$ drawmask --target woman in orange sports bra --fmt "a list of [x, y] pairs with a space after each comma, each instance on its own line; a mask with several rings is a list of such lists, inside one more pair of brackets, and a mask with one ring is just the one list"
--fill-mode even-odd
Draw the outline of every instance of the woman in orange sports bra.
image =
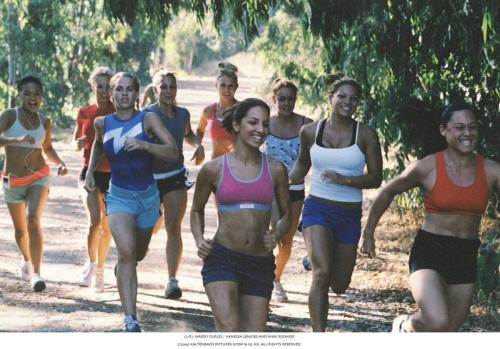
[[224, 111], [234, 105], [237, 101], [234, 96], [238, 87], [237, 67], [230, 63], [226, 62], [221, 62], [218, 64], [219, 72], [217, 79], [216, 86], [219, 96], [219, 102], [211, 104], [204, 109], [200, 117], [200, 120], [196, 132], [198, 139], [202, 140], [206, 129], [208, 127], [212, 142], [212, 159], [231, 151], [234, 143], [234, 136], [223, 127]]
[[43, 85], [39, 78], [32, 76], [25, 76], [17, 84], [21, 105], [16, 108], [4, 110], [0, 115], [0, 147], [5, 147], [6, 160], [4, 166], [3, 189], [4, 199], [7, 204], [14, 227], [16, 242], [22, 255], [19, 271], [19, 275], [24, 281], [29, 281], [32, 289], [37, 292], [44, 290], [46, 285], [40, 274], [43, 251], [43, 235], [41, 227], [41, 217], [49, 192], [49, 168], [44, 157], [58, 166], [57, 175], [64, 175], [68, 172], [64, 163], [60, 158], [51, 143], [51, 124], [49, 119], [39, 113], [42, 101]]
[[476, 276], [476, 263], [479, 244], [479, 229], [481, 218], [488, 203], [489, 196], [494, 193], [500, 196], [500, 164], [492, 160], [484, 159], [474, 151], [478, 136], [476, 117], [472, 107], [462, 103], [449, 105], [441, 115], [440, 132], [447, 142], [446, 149], [416, 161], [409, 165], [406, 170], [387, 184], [377, 196], [370, 209], [366, 224], [363, 230], [361, 251], [371, 257], [375, 256], [374, 230], [379, 220], [395, 196], [420, 185], [425, 192], [424, 201], [425, 212], [424, 221], [415, 239], [410, 256], [410, 285], [413, 296], [419, 308], [415, 314], [397, 316], [393, 323], [393, 332], [402, 332], [457, 331], [466, 319], [471, 304]]

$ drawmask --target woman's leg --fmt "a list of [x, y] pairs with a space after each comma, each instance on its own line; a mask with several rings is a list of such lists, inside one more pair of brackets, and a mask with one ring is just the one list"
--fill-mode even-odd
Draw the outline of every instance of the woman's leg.
[[[279, 241], [277, 245], [278, 251], [276, 255], [276, 259], [275, 280], [279, 282], [283, 271], [287, 262], [288, 262], [291, 252], [293, 240], [299, 221], [303, 202], [303, 200], [291, 202], [292, 222], [289, 232]], [[272, 213], [275, 213], [274, 209]], [[274, 218], [275, 220], [278, 218]]]
[[332, 253], [331, 248], [333, 240], [332, 232], [326, 227], [318, 225], [313, 225], [304, 229], [304, 235], [308, 252], [312, 266], [312, 281], [308, 298], [311, 323], [314, 332], [325, 332], [329, 307], [328, 296], [328, 291], [330, 284], [332, 272]]
[[168, 272], [169, 277], [175, 278], [178, 270], [182, 254], [183, 245], [181, 233], [181, 226], [185, 213], [187, 205], [187, 190], [183, 188], [168, 192], [163, 196], [164, 218], [165, 226], [167, 233], [166, 256]]
[[437, 271], [429, 269], [421, 269], [410, 274], [410, 283], [412, 294], [419, 308], [419, 311], [411, 315], [408, 320], [402, 323], [401, 327], [404, 332], [439, 332], [446, 331], [451, 327], [450, 314], [448, 303], [447, 287], [443, 279]]
[[137, 284], [136, 263], [136, 241], [135, 220], [133, 216], [127, 213], [117, 212], [119, 213], [112, 213], [108, 216], [108, 220], [111, 231], [118, 253], [118, 262], [116, 272], [117, 285], [123, 310], [126, 315], [136, 315]]
[[98, 235], [97, 256], [97, 268], [103, 268], [105, 263], [108, 252], [111, 239], [111, 232], [109, 228], [108, 222], [105, 210], [104, 199], [104, 194], [99, 191], [98, 194], [98, 198], [97, 202], [98, 202], [101, 220], [101, 229]]
[[474, 290], [474, 284], [456, 284], [454, 285], [447, 285], [447, 295], [449, 312], [450, 322], [449, 326], [448, 331], [453, 332], [458, 331], [467, 318], [472, 301]]
[[268, 317], [269, 309], [269, 298], [247, 295], [241, 295], [239, 303], [240, 323], [240, 327], [239, 331], [244, 332], [265, 332]]
[[87, 232], [87, 249], [88, 259], [90, 263], [95, 263], [97, 259], [97, 255], [101, 225], [101, 213], [99, 199], [100, 199], [99, 195], [100, 193], [97, 187], [93, 192], [89, 192], [80, 186], [80, 195], [82, 199], [87, 216], [88, 221]]
[[333, 243], [331, 265], [331, 277], [330, 286], [333, 292], [337, 294], [343, 294], [350, 285], [351, 279], [355, 264], [357, 253], [357, 244], [347, 244], [336, 241]]
[[43, 252], [43, 233], [41, 227], [41, 218], [44, 207], [48, 197], [48, 188], [43, 186], [36, 185], [29, 188], [27, 192], [26, 203], [27, 201], [27, 225], [29, 236], [29, 246], [30, 254], [34, 269], [34, 273], [39, 274], [40, 270]]
[[240, 322], [240, 316], [238, 286], [237, 282], [227, 281], [218, 281], [216, 282], [212, 282], [205, 285], [205, 290], [208, 297], [214, 318], [215, 325], [218, 332], [236, 332], [241, 331]]
[[26, 206], [24, 202], [19, 203], [6, 203], [14, 226], [15, 232], [15, 236], [16, 242], [22, 254], [24, 261], [31, 262], [30, 245], [27, 223], [26, 218]]

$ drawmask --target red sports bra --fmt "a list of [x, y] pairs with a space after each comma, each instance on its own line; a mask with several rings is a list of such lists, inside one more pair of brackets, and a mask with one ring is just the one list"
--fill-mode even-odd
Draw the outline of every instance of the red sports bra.
[[212, 141], [217, 141], [226, 140], [234, 142], [234, 135], [229, 132], [223, 128], [221, 121], [216, 118], [216, 109], [217, 103], [213, 103], [209, 108], [208, 117], [208, 128]]
[[458, 186], [453, 183], [448, 176], [445, 167], [444, 152], [439, 152], [435, 154], [436, 162], [436, 178], [432, 190], [425, 194], [424, 201], [424, 205], [426, 212], [442, 214], [461, 215], [482, 216], [486, 208], [488, 202], [489, 192], [482, 157], [476, 154], [476, 163], [475, 178], [472, 185], [465, 187]]

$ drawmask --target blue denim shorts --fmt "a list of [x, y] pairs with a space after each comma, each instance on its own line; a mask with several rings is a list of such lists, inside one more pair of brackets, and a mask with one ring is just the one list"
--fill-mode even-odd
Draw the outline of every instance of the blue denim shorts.
[[3, 189], [4, 199], [6, 203], [20, 203], [25, 202], [27, 197], [28, 191], [31, 187], [38, 186], [46, 187], [48, 190], [50, 186], [50, 176], [45, 176], [38, 179], [27, 185], [19, 186], [12, 186], [8, 185], [6, 180], [3, 181]]
[[160, 215], [160, 203], [158, 191], [155, 183], [151, 184], [145, 191], [139, 191], [124, 189], [110, 183], [110, 186], [105, 195], [106, 215], [119, 212], [131, 214], [135, 217], [136, 223], [136, 227], [141, 228], [148, 228], [153, 226]]
[[204, 260], [204, 264], [201, 272], [204, 285], [212, 282], [221, 281], [233, 281], [239, 285], [239, 295], [248, 295], [261, 297], [270, 299], [272, 293], [273, 287], [275, 264], [275, 259], [273, 255], [267, 256], [253, 256], [240, 253], [229, 249], [214, 241], [212, 243], [212, 249], [210, 253]]
[[303, 229], [313, 225], [321, 225], [333, 230], [334, 239], [341, 243], [358, 245], [361, 234], [361, 217], [362, 213], [361, 209], [355, 209], [339, 207], [334, 205], [325, 203], [312, 197], [308, 197], [304, 202], [304, 205], [302, 213], [302, 221]]

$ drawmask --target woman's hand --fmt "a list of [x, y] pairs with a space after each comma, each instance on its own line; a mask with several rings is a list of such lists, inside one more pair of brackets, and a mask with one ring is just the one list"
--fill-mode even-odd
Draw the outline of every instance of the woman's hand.
[[345, 179], [346, 177], [332, 170], [326, 170], [321, 173], [320, 178], [322, 181], [327, 182], [331, 182], [342, 185], [346, 185], [347, 184]]
[[87, 140], [87, 136], [83, 135], [85, 136], [79, 137], [81, 138], [76, 139], [76, 144], [78, 152], [79, 151], [83, 149]]
[[212, 249], [212, 240], [210, 239], [204, 239], [199, 242], [201, 243], [197, 243], [198, 251], [197, 253], [199, 257], [203, 259], [209, 255]]
[[360, 252], [367, 255], [368, 257], [372, 258], [376, 257], [375, 248], [375, 240], [373, 235], [366, 234], [363, 234], [361, 238], [361, 243]]
[[17, 143], [25, 143], [34, 144], [35, 142], [35, 138], [30, 135], [24, 135], [26, 136], [21, 136], [16, 139], [17, 141]]
[[264, 234], [263, 241], [264, 247], [265, 247], [267, 251], [272, 252], [276, 246], [277, 245], [278, 239], [274, 231], [270, 230], [267, 230]]
[[58, 166], [57, 172], [58, 176], [63, 176], [67, 174], [68, 172], [68, 171], [64, 162], [61, 162]]
[[199, 144], [201, 145], [198, 145], [191, 159], [192, 162], [194, 160], [196, 165], [197, 165], [201, 164], [204, 160], [205, 158], [205, 154], [203, 145]]
[[88, 192], [93, 192], [95, 189], [95, 182], [94, 178], [93, 173], [87, 172], [84, 183], [83, 188]]
[[124, 143], [124, 150], [127, 151], [140, 150], [144, 150], [145, 147], [147, 142], [131, 137], [126, 137], [126, 139]]

